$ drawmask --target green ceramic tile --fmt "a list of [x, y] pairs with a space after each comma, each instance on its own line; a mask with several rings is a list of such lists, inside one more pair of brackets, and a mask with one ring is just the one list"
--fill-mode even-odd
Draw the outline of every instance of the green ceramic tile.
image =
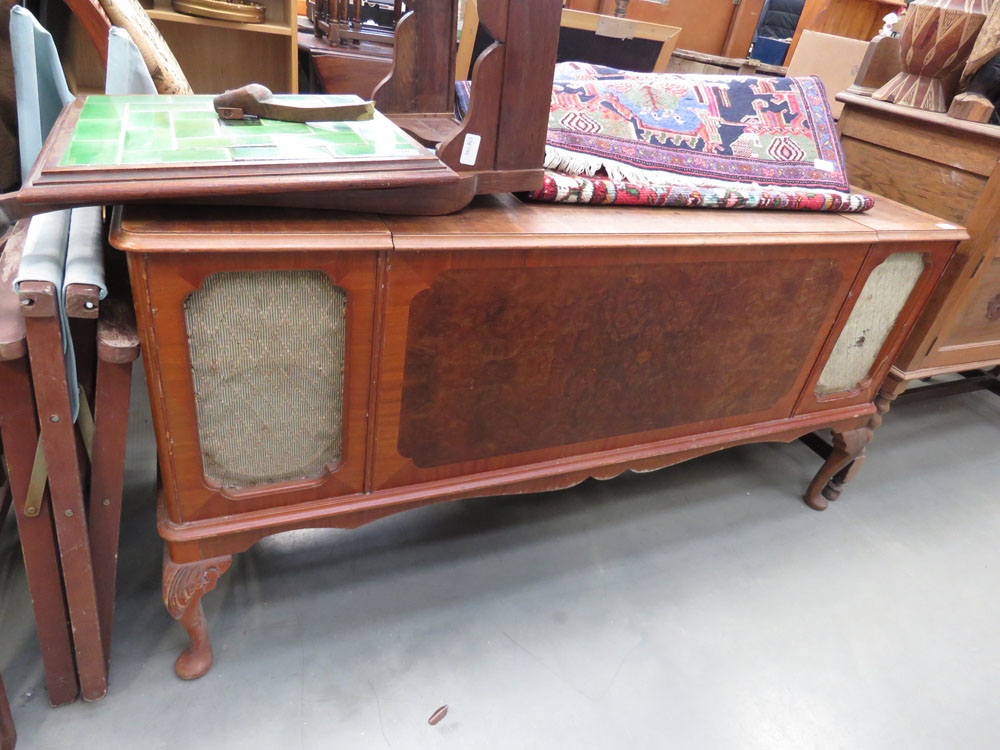
[[178, 141], [178, 146], [185, 149], [190, 148], [229, 148], [235, 145], [239, 145], [239, 142], [234, 139], [222, 136], [210, 136], [206, 137], [187, 138]]
[[109, 141], [118, 139], [121, 131], [121, 121], [112, 119], [102, 120], [81, 120], [77, 122], [73, 134], [73, 141]]
[[162, 162], [161, 156], [165, 151], [162, 149], [135, 149], [122, 152], [119, 164], [157, 164]]
[[91, 96], [86, 100], [80, 114], [80, 119], [115, 119], [121, 117], [125, 109], [125, 103], [117, 102], [111, 97], [95, 97]]
[[[139, 101], [129, 102], [129, 112], [157, 111], [161, 111], [166, 109], [170, 109], [169, 102], [164, 101], [167, 97], [151, 96], [144, 97]], [[140, 97], [127, 97], [134, 99]]]
[[202, 119], [215, 120], [219, 118], [213, 107], [206, 109], [198, 109], [173, 111], [173, 116], [175, 120], [185, 120]]
[[284, 122], [275, 120], [260, 120], [261, 126], [261, 130], [270, 134], [279, 133], [290, 133], [305, 134], [310, 132], [309, 127], [301, 123]]
[[[117, 164], [157, 164], [178, 162], [287, 161], [323, 162], [344, 158], [379, 157], [419, 153], [423, 150], [380, 113], [372, 121], [306, 124], [264, 120], [219, 121], [214, 113], [211, 96], [89, 97], [62, 164], [101, 166]], [[328, 102], [353, 102], [356, 97], [327, 97]]]
[[320, 131], [313, 134], [312, 137], [326, 142], [338, 144], [357, 144], [367, 142], [359, 135], [350, 129], [345, 131]]
[[278, 142], [278, 159], [284, 160], [307, 161], [313, 162], [322, 161], [329, 161], [331, 158], [331, 152], [321, 145], [312, 145], [306, 142], [290, 142], [290, 139], [286, 139]]
[[61, 162], [61, 166], [98, 166], [115, 164], [118, 150], [118, 143], [114, 141], [85, 141], [71, 143]]
[[255, 119], [244, 120], [220, 120], [220, 127], [223, 132], [230, 131], [236, 132], [251, 131], [256, 131], [261, 132], [263, 125], [263, 121]]
[[279, 149], [275, 146], [241, 146], [233, 147], [230, 151], [234, 160], [240, 161], [261, 160], [273, 160], [279, 158]]
[[127, 130], [124, 135], [124, 149], [127, 151], [157, 149], [160, 150], [173, 148], [173, 140], [168, 130], [149, 130]]
[[187, 161], [198, 162], [221, 161], [232, 161], [229, 152], [225, 149], [210, 149], [206, 148], [194, 149], [185, 149], [181, 148], [173, 151], [169, 151], [162, 153], [162, 161], [169, 162], [180, 162]]
[[127, 129], [130, 130], [137, 128], [145, 129], [150, 128], [166, 129], [170, 127], [170, 113], [163, 111], [134, 111], [130, 109], [127, 121]]
[[219, 131], [216, 126], [215, 121], [207, 120], [181, 120], [174, 122], [174, 134], [179, 139], [213, 136], [219, 135]]
[[330, 148], [336, 156], [344, 157], [349, 156], [353, 157], [358, 156], [370, 156], [375, 154], [376, 148], [374, 145], [367, 143], [359, 144], [330, 144]]
[[169, 105], [174, 97], [166, 95], [146, 95], [125, 95], [98, 97], [120, 103], [132, 105], [152, 105], [156, 108], [160, 108], [165, 105]]
[[122, 163], [139, 164], [157, 164], [175, 162], [201, 162], [230, 161], [230, 157], [226, 149], [177, 149], [175, 150], [137, 150], [123, 154]]
[[272, 143], [272, 137], [265, 135], [261, 135], [248, 131], [238, 132], [224, 131], [226, 135], [231, 142], [231, 145], [243, 146], [244, 145], [266, 145]]

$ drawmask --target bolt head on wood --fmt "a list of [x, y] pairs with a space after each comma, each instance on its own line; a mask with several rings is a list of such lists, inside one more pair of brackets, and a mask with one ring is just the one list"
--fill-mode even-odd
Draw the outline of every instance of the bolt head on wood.
[[64, 511], [64, 515], [68, 517], [72, 517], [73, 515], [73, 511], [69, 509], [68, 509]]
[[55, 423], [60, 422], [60, 418], [58, 414], [54, 414], [49, 416], [49, 421]]

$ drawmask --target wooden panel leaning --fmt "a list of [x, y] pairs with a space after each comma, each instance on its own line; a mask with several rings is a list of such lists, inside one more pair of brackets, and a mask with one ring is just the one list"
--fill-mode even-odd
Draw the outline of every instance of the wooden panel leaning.
[[[816, 509], [848, 479], [881, 417], [878, 388], [964, 230], [939, 228], [936, 218], [880, 198], [869, 215], [707, 211], [524, 204], [510, 195], [485, 197], [447, 219], [159, 207], [116, 209], [111, 242], [128, 254], [162, 472], [159, 530], [166, 542], [163, 588], [165, 605], [187, 630], [191, 644], [176, 662], [179, 676], [197, 678], [212, 665], [212, 652], [201, 600], [231, 564], [231, 556], [271, 533], [307, 527], [352, 528], [396, 512], [439, 501], [565, 488], [591, 477], [612, 478], [625, 470], [654, 470], [733, 445], [762, 441], [789, 441], [820, 428], [834, 429], [836, 448], [805, 493]], [[871, 303], [885, 293], [894, 303], [888, 312]]]
[[941, 217], [942, 226], [961, 224], [968, 227], [969, 239], [961, 243], [928, 305], [901, 352], [893, 370], [900, 393], [910, 381], [935, 375], [992, 366], [1000, 361], [1000, 127], [958, 120], [943, 114], [921, 111], [847, 93], [837, 97], [846, 104], [839, 125], [848, 171], [856, 187], [873, 191]]

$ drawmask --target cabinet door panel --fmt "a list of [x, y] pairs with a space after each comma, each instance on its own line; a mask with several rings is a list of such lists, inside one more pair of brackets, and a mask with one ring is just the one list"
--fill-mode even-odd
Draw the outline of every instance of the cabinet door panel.
[[866, 250], [865, 246], [811, 247], [770, 248], [675, 248], [553, 252], [409, 253], [391, 257], [377, 432], [375, 487], [395, 486], [643, 443], [788, 416], [843, 301]]
[[1000, 356], [1000, 258], [995, 257], [984, 262], [984, 267], [978, 271], [978, 279], [970, 282], [971, 290], [955, 325], [944, 339], [940, 348], [945, 352], [954, 347], [968, 348], [970, 345], [983, 350], [971, 359], [988, 359]]

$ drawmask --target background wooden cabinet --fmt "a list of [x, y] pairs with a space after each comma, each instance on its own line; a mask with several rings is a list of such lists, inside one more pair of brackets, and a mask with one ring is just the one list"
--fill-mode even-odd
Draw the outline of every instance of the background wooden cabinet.
[[911, 379], [1000, 363], [1000, 155], [1000, 127], [967, 122], [936, 113], [913, 109], [845, 93], [837, 97], [846, 104], [839, 124], [848, 172], [855, 188], [876, 192], [940, 217], [945, 227], [950, 223], [966, 226], [971, 238], [961, 244], [895, 365]]

